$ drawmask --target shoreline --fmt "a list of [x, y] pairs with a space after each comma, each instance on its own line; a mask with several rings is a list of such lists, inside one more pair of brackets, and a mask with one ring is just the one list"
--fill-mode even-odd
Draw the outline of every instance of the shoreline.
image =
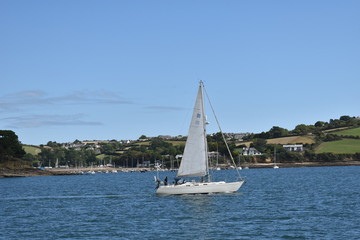
[[[325, 167], [344, 166], [360, 166], [360, 161], [343, 161], [339, 162], [312, 162], [292, 163], [277, 163], [275, 164], [281, 168], [288, 168], [307, 167]], [[274, 164], [272, 163], [257, 163], [255, 164], [248, 164], [247, 166], [250, 168], [272, 168]]]
[[[43, 170], [39, 169], [31, 168], [13, 169], [9, 168], [0, 168], [0, 178], [19, 177], [49, 176], [77, 175], [81, 175], [80, 171], [86, 172], [92, 169], [88, 168], [84, 168], [78, 169], [73, 168], [63, 169], [47, 169]], [[277, 166], [280, 168], [310, 167], [323, 167], [346, 166], [360, 166], [360, 161], [344, 161], [342, 162], [314, 162], [292, 163], [277, 163]], [[96, 172], [102, 172], [116, 170], [120, 173], [128, 172], [153, 171], [157, 171], [149, 168], [113, 168], [105, 167], [103, 168], [93, 168], [92, 170]], [[244, 167], [248, 167], [252, 169], [273, 168], [273, 163], [254, 163], [241, 166]], [[231, 169], [230, 167], [226, 169]]]
[[15, 168], [10, 168], [2, 167], [4, 168], [0, 168], [0, 178], [20, 177], [25, 177], [44, 176], [54, 176], [69, 175], [73, 175], [75, 174], [70, 172], [64, 171], [54, 172], [32, 168], [21, 168], [13, 169]]

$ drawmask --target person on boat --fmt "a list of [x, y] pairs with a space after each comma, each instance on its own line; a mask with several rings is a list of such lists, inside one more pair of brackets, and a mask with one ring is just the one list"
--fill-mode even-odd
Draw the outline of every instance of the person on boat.
[[166, 187], [168, 180], [168, 176], [166, 176], [164, 180], [164, 184]]

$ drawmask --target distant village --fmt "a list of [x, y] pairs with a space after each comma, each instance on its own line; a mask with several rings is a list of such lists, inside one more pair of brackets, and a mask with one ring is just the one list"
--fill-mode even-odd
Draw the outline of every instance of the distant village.
[[[158, 137], [140, 138], [136, 140], [90, 140], [81, 141], [77, 140], [73, 142], [62, 143], [62, 147], [66, 149], [83, 150], [81, 149], [92, 150], [96, 152], [96, 153], [100, 154], [101, 144], [105, 144], [113, 142], [117, 142], [121, 144], [130, 144], [143, 141], [148, 141], [154, 138], [159, 138], [165, 140], [183, 140], [187, 137], [181, 135], [177, 136], [163, 135], [159, 135]], [[238, 142], [242, 142], [244, 137], [249, 135], [252, 133], [223, 133], [227, 139], [232, 139]], [[292, 152], [304, 152], [303, 144], [286, 144], [281, 146], [286, 150]], [[253, 147], [243, 147], [242, 155], [247, 156], [253, 156], [262, 155], [262, 153]], [[219, 153], [213, 152], [209, 152], [209, 157], [214, 156]], [[176, 157], [181, 157], [180, 155]]]

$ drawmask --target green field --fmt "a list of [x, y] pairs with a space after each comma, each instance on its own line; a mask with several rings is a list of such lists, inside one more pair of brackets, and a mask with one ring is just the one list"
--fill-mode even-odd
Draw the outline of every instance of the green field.
[[[289, 136], [291, 137], [286, 137], [270, 139], [267, 139], [267, 144], [278, 144], [282, 145], [287, 144], [311, 144], [315, 143], [315, 137], [313, 136]], [[252, 142], [253, 141], [246, 141], [248, 142], [244, 142], [236, 143], [236, 146], [242, 145], [246, 145], [248, 148]]]
[[341, 139], [343, 140], [335, 141], [325, 142], [319, 145], [316, 150], [316, 153], [322, 153], [329, 152], [339, 154], [346, 153], [353, 154], [359, 152], [360, 152], [360, 140], [354, 139]]
[[332, 133], [338, 135], [351, 136], [360, 136], [360, 127], [358, 128], [354, 128], [341, 131], [335, 132]]
[[23, 145], [23, 148], [25, 152], [33, 155], [38, 155], [41, 151], [42, 150], [38, 147], [26, 145]]
[[166, 142], [170, 143], [174, 146], [178, 146], [185, 145], [185, 141], [166, 141]]
[[142, 146], [146, 146], [150, 145], [151, 142], [149, 141], [146, 141], [142, 142], [136, 142], [134, 145]]
[[100, 160], [102, 160], [108, 155], [102, 154], [98, 155], [95, 157]]
[[269, 144], [294, 144], [298, 143], [307, 144], [311, 144], [315, 142], [314, 137], [312, 136], [291, 136], [289, 137], [284, 137], [280, 138], [268, 139], [267, 142]]

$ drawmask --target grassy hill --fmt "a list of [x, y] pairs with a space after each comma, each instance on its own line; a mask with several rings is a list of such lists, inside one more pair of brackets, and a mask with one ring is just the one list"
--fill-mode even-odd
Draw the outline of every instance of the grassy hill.
[[[286, 137], [270, 139], [267, 139], [267, 144], [278, 144], [282, 145], [287, 144], [297, 144], [295, 143], [302, 144], [311, 144], [315, 143], [315, 137], [313, 136], [289, 136], [291, 137]], [[248, 147], [249, 147], [252, 142], [253, 141], [248, 141], [246, 142], [241, 142], [236, 144], [236, 146], [245, 145]]]
[[312, 136], [289, 136], [291, 137], [287, 137], [270, 139], [267, 140], [267, 144], [294, 144], [298, 143], [303, 144], [310, 144], [315, 143], [314, 137]]
[[142, 146], [146, 146], [150, 145], [151, 141], [145, 141], [143, 142], [136, 142], [135, 145]]
[[251, 141], [248, 141], [244, 142], [236, 143], [235, 146], [245, 145], [246, 147], [250, 147], [250, 144], [253, 142]]
[[100, 154], [96, 156], [97, 159], [102, 160], [108, 155], [102, 154]]
[[340, 131], [332, 132], [332, 134], [347, 136], [360, 136], [360, 127], [358, 128], [356, 128], [348, 129]]
[[184, 141], [165, 141], [170, 143], [174, 146], [186, 145], [184, 144], [187, 142]]
[[338, 154], [347, 153], [353, 154], [359, 152], [360, 152], [360, 140], [356, 139], [342, 139], [342, 140], [326, 142], [322, 143], [316, 148], [315, 152], [318, 153], [322, 153], [329, 152]]
[[33, 155], [38, 155], [41, 151], [42, 150], [38, 147], [27, 145], [23, 145], [23, 148], [25, 152]]

